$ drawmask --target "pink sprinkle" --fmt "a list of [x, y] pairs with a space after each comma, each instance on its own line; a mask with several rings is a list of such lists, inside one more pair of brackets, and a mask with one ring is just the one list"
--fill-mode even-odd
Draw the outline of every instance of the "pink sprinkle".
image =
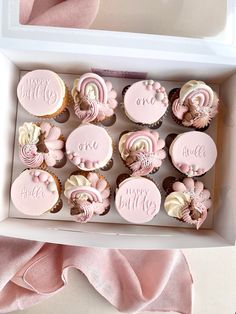
[[40, 175], [40, 171], [36, 170], [34, 173], [34, 176], [38, 177]]
[[161, 86], [159, 82], [155, 82], [154, 85], [154, 89], [156, 90], [160, 88]]
[[41, 182], [46, 182], [48, 179], [48, 175], [47, 174], [42, 172], [39, 176], [39, 178]]
[[153, 89], [153, 86], [152, 85], [148, 85], [147, 88], [149, 91]]
[[163, 92], [165, 92], [165, 88], [163, 86], [159, 89]]
[[180, 170], [184, 173], [188, 173], [190, 169], [188, 165], [184, 164], [182, 164], [180, 168]]
[[33, 182], [36, 183], [40, 182], [39, 181], [39, 178], [36, 176], [33, 177]]

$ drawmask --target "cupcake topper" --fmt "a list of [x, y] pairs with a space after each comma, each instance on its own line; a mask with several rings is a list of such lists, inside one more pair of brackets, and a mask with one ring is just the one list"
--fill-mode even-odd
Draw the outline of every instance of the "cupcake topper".
[[162, 159], [165, 159], [166, 154], [163, 148], [165, 144], [164, 140], [159, 139], [159, 135], [156, 131], [142, 130], [128, 134], [125, 143], [125, 153], [127, 152], [131, 161], [129, 166], [133, 172], [133, 176], [139, 176], [146, 175], [152, 172], [156, 168], [160, 167], [162, 163]]
[[203, 128], [207, 126], [210, 122], [213, 117], [217, 114], [218, 110], [219, 101], [217, 96], [210, 87], [203, 82], [197, 81], [192, 80], [183, 85], [180, 91], [179, 98], [174, 101], [172, 107], [173, 112], [176, 117], [182, 121], [183, 126], [191, 126], [197, 128]]
[[[75, 102], [75, 113], [81, 122], [91, 122], [95, 120], [101, 121], [108, 117], [112, 116], [114, 113], [114, 109], [117, 105], [116, 97], [117, 95], [112, 86], [111, 82], [105, 82], [103, 78], [93, 73], [89, 73], [82, 75], [79, 79], [75, 81], [75, 85], [73, 89], [72, 94], [75, 92], [74, 98]], [[79, 97], [76, 97], [76, 90], [79, 94]]]

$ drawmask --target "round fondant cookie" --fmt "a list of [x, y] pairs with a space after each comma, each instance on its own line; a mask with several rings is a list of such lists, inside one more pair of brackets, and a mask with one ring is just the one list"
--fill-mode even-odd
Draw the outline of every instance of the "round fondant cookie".
[[104, 128], [95, 125], [89, 124], [82, 124], [69, 135], [66, 142], [66, 153], [70, 161], [80, 169], [85, 171], [89, 171], [105, 167], [111, 159], [113, 152], [113, 146], [112, 139]]
[[160, 209], [161, 199], [161, 195], [159, 190], [153, 181], [147, 178], [141, 177], [132, 177], [126, 179], [120, 183], [117, 189], [115, 199], [115, 205], [117, 210], [122, 217], [129, 222], [139, 224], [145, 223], [153, 219], [154, 216], [158, 213]]
[[116, 99], [117, 95], [116, 91], [114, 90], [111, 81], [106, 81], [98, 75], [93, 73], [86, 73], [79, 78], [75, 80], [73, 89], [72, 90], [72, 96], [74, 100], [75, 104], [74, 110], [76, 115], [81, 122], [98, 122], [106, 120], [114, 115], [114, 110], [117, 106], [118, 103]]
[[202, 132], [196, 131], [191, 131], [178, 135], [173, 141], [170, 146], [169, 151], [173, 165], [181, 172], [190, 177], [199, 176], [205, 173], [211, 169], [214, 165], [216, 160], [217, 154], [217, 149], [215, 144], [212, 138], [208, 135]]
[[167, 156], [163, 148], [165, 147], [165, 141], [159, 138], [159, 133], [155, 131], [145, 129], [140, 131], [128, 132], [122, 135], [119, 142], [119, 151], [122, 159], [127, 167], [130, 168], [135, 176], [144, 176], [155, 171], [162, 165], [163, 159]]
[[102, 215], [106, 214], [109, 209], [110, 205], [110, 196], [111, 192], [110, 187], [106, 179], [101, 174], [93, 172], [79, 172], [71, 175], [66, 181], [65, 186], [64, 194], [68, 200], [68, 205], [69, 205], [71, 214], [76, 222], [85, 223], [91, 219], [95, 215]]
[[166, 93], [165, 88], [158, 82], [151, 80], [143, 80], [145, 81], [140, 81], [133, 84], [129, 87], [124, 96], [124, 106], [125, 112], [128, 118], [134, 122], [146, 125], [152, 125], [157, 123], [163, 117], [167, 110], [168, 106], [168, 97]]
[[25, 110], [31, 114], [38, 117], [53, 118], [60, 114], [64, 110], [68, 103], [68, 93], [64, 81], [55, 73], [49, 70], [35, 70], [25, 74], [21, 79], [18, 85], [17, 90], [17, 95], [20, 103]]
[[14, 205], [19, 211], [26, 215], [35, 216], [39, 216], [48, 211], [56, 212], [60, 210], [62, 205], [60, 198], [61, 187], [59, 181], [55, 175], [53, 175], [46, 171], [39, 169], [34, 169], [32, 170], [26, 170], [21, 173], [15, 180], [12, 185], [11, 190], [11, 198]]
[[52, 167], [57, 167], [64, 158], [64, 139], [61, 132], [61, 129], [47, 122], [35, 123], [30, 122], [30, 123], [25, 122], [19, 129], [19, 136], [18, 140], [19, 144], [19, 156], [22, 163], [28, 167], [35, 168], [44, 165]]

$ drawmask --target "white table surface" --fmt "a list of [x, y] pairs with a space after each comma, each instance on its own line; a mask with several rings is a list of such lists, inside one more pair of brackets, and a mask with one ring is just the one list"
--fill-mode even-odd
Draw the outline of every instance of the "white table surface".
[[[193, 314], [232, 314], [236, 313], [236, 248], [223, 248], [221, 249], [204, 249], [186, 250], [184, 251], [188, 259], [191, 269], [194, 281], [194, 299]], [[16, 314], [69, 314], [115, 314], [119, 312], [111, 305], [90, 285], [85, 276], [76, 270], [70, 270], [68, 281], [68, 285], [61, 291], [49, 299], [27, 310], [14, 312]], [[154, 314], [156, 313], [167, 314], [159, 312], [151, 312]], [[141, 312], [146, 314], [149, 312]], [[169, 313], [173, 314], [174, 312]]]

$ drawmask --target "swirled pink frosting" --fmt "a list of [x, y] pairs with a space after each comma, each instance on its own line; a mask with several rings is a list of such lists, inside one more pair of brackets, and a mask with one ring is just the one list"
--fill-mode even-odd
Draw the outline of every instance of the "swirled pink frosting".
[[[85, 178], [90, 182], [90, 186], [70, 186], [69, 188], [65, 188], [65, 195], [68, 199], [68, 203], [71, 208], [75, 208], [79, 210], [79, 214], [73, 215], [74, 221], [81, 223], [85, 223], [89, 221], [95, 214], [100, 215], [104, 213], [106, 209], [110, 206], [110, 194], [111, 192], [107, 182], [104, 178], [99, 177], [98, 173], [89, 172]], [[86, 199], [83, 198], [84, 195], [86, 195]]]
[[[110, 117], [114, 114], [114, 109], [117, 107], [118, 103], [116, 99], [117, 93], [113, 88], [112, 83], [108, 81], [106, 83], [103, 78], [93, 73], [89, 73], [82, 75], [79, 79], [75, 81], [75, 85], [72, 91], [72, 96], [74, 97], [75, 105], [74, 109], [77, 116], [81, 122], [91, 122], [95, 120], [99, 121], [103, 121], [105, 118]], [[88, 90], [90, 86], [93, 88], [93, 95]], [[78, 102], [77, 95], [77, 91], [79, 94], [79, 100]]]
[[20, 147], [19, 157], [22, 162], [23, 163], [29, 167], [34, 168], [38, 167], [43, 163], [44, 159], [43, 154], [38, 152], [37, 153], [37, 149], [36, 145], [32, 144], [27, 144], [29, 145], [24, 145]]
[[150, 173], [154, 170], [162, 165], [163, 160], [166, 156], [164, 149], [165, 141], [159, 138], [158, 132], [146, 129], [141, 131], [131, 132], [122, 136], [120, 140], [119, 149], [122, 157], [133, 172], [132, 176], [142, 176], [146, 175]]
[[190, 202], [186, 207], [182, 209], [182, 220], [187, 223], [195, 225], [198, 230], [206, 219], [208, 210], [212, 205], [212, 203], [209, 190], [204, 188], [204, 184], [200, 181], [196, 181], [191, 178], [184, 178], [182, 182], [178, 181], [174, 183], [172, 187], [175, 192], [187, 193], [190, 197]]

